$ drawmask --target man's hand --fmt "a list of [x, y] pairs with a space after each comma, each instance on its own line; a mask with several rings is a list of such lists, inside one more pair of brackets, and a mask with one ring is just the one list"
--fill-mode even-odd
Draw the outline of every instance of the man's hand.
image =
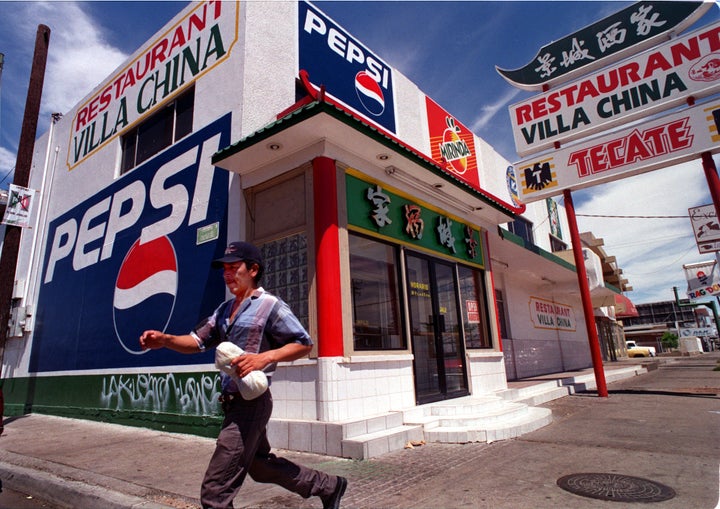
[[140, 345], [143, 350], [152, 349], [157, 349], [165, 347], [167, 343], [168, 336], [160, 331], [154, 330], [147, 330], [140, 336], [139, 341]]
[[231, 365], [235, 366], [238, 376], [242, 378], [250, 373], [251, 371], [262, 370], [273, 361], [272, 360], [271, 351], [267, 351], [259, 354], [246, 353], [235, 358], [231, 361]]

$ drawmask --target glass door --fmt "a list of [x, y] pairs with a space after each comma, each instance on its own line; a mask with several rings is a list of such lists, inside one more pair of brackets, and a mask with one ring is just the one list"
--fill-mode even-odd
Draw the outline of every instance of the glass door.
[[419, 404], [468, 394], [468, 389], [460, 318], [459, 313], [455, 265], [409, 253], [406, 258], [408, 296], [410, 316], [411, 336], [414, 358], [416, 397]]

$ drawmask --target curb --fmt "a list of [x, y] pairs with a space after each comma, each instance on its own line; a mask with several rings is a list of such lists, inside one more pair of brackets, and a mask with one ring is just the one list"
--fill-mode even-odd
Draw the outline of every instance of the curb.
[[[23, 466], [17, 463], [26, 463], [21, 456], [16, 464], [0, 460], [0, 480], [5, 486], [21, 492], [30, 493], [34, 496], [57, 504], [64, 507], [82, 509], [96, 509], [100, 507], [107, 509], [176, 509], [180, 507], [195, 507], [182, 500], [182, 505], [168, 505], [148, 500], [150, 498], [162, 498], [162, 494], [155, 494], [148, 490], [148, 498], [124, 493], [106, 486], [121, 482], [110, 478], [103, 479], [97, 474], [92, 474], [94, 479], [82, 481], [50, 473], [49, 470], [60, 470], [66, 473], [70, 470], [77, 470], [69, 467], [34, 459], [31, 466]], [[3, 459], [7, 459], [13, 453], [3, 452]], [[82, 477], [87, 477], [87, 472], [82, 472]], [[165, 497], [172, 500], [178, 497]]]

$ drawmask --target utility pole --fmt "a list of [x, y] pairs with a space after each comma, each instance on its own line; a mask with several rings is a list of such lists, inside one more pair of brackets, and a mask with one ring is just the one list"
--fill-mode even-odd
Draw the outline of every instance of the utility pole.
[[[38, 121], [51, 29], [41, 24], [37, 28], [34, 52], [22, 125], [19, 142], [13, 184], [20, 186], [27, 187], [28, 185]], [[1, 370], [8, 334], [8, 324], [10, 316], [12, 303], [12, 294], [15, 281], [15, 275], [21, 236], [21, 228], [14, 225], [6, 225], [5, 235], [0, 258], [0, 368]], [[2, 385], [0, 387], [0, 424], [4, 411], [4, 399]]]

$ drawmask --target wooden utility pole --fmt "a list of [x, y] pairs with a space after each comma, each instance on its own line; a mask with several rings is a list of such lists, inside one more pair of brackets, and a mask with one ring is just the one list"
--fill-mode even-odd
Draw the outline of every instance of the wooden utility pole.
[[[16, 161], [13, 183], [24, 187], [28, 186], [38, 122], [51, 29], [44, 25], [38, 25], [36, 36], [34, 53]], [[21, 228], [13, 225], [6, 225], [4, 240], [0, 257], [0, 370], [2, 365], [8, 333], [8, 326], [12, 305], [12, 295], [21, 236]], [[0, 386], [0, 426], [4, 407], [4, 398], [1, 383]]]

